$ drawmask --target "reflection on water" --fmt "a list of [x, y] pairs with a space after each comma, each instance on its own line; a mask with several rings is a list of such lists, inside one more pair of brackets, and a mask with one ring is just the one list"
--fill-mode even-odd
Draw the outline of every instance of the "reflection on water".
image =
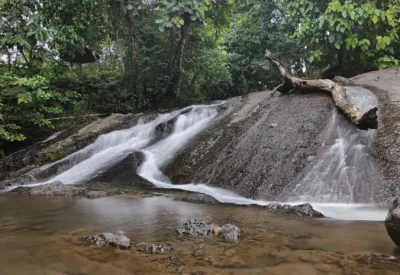
[[[343, 268], [358, 270], [359, 274], [378, 274], [368, 265], [360, 265], [354, 255], [358, 253], [375, 253], [392, 255], [394, 247], [387, 235], [382, 222], [355, 222], [326, 219], [319, 220], [305, 219], [260, 209], [222, 205], [198, 205], [177, 201], [164, 197], [137, 199], [126, 197], [113, 197], [90, 200], [81, 198], [43, 198], [14, 196], [9, 194], [0, 196], [0, 262], [1, 274], [158, 274], [186, 272], [196, 274], [327, 274], [323, 270], [331, 270], [333, 274], [342, 274]], [[171, 255], [145, 255], [134, 251], [124, 252], [112, 249], [81, 245], [79, 238], [91, 232], [117, 231], [123, 229], [135, 244], [144, 241], [162, 241], [170, 243], [174, 249]], [[190, 218], [199, 218], [218, 223], [235, 223], [243, 229], [243, 237], [238, 244], [227, 243], [210, 238], [179, 239], [174, 236], [174, 229]], [[382, 265], [386, 274], [390, 274], [390, 266]]]

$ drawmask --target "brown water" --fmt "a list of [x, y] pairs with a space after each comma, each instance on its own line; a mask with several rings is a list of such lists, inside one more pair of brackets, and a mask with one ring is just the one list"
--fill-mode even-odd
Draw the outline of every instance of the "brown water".
[[[175, 201], [165, 197], [157, 197], [138, 199], [127, 197], [112, 197], [99, 199], [26, 197], [11, 195], [0, 195], [0, 274], [190, 274], [400, 274], [400, 265], [398, 261], [365, 255], [367, 253], [394, 255], [394, 246], [388, 237], [382, 222], [348, 222], [326, 219], [305, 219], [260, 209], [215, 205], [199, 205]], [[140, 253], [134, 250], [123, 251], [112, 248], [99, 248], [81, 243], [80, 238], [90, 233], [123, 230], [134, 243], [161, 241], [169, 243], [173, 249], [171, 253], [163, 255], [149, 255]], [[234, 223], [243, 229], [243, 235], [239, 243], [228, 243], [212, 238], [178, 238], [174, 236], [174, 230], [190, 218], [199, 218], [221, 224]]]

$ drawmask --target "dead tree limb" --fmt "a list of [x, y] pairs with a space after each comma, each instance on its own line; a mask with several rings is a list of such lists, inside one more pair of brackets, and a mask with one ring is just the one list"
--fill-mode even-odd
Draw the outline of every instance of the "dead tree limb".
[[377, 113], [378, 108], [373, 108], [365, 113], [362, 113], [359, 108], [349, 102], [346, 97], [346, 89], [342, 86], [328, 79], [320, 79], [306, 80], [290, 76], [287, 72], [284, 66], [280, 60], [266, 49], [265, 57], [274, 67], [277, 71], [283, 83], [275, 89], [282, 93], [287, 93], [294, 89], [299, 90], [317, 90], [329, 92], [333, 99], [335, 104], [351, 121], [357, 128], [364, 130], [373, 129], [377, 129], [378, 126]]

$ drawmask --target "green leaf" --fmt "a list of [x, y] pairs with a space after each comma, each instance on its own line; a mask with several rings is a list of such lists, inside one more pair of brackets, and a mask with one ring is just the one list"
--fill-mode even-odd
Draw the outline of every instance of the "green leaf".
[[334, 42], [336, 38], [334, 34], [331, 34], [329, 37], [329, 42], [332, 43]]
[[27, 92], [25, 93], [21, 96], [18, 98], [18, 104], [23, 103], [28, 103], [32, 102], [32, 96], [30, 92]]
[[379, 20], [377, 15], [374, 15], [372, 18], [373, 23], [376, 24], [378, 21]]
[[26, 6], [22, 6], [21, 8], [24, 13], [30, 13], [31, 11], [31, 9], [30, 8]]

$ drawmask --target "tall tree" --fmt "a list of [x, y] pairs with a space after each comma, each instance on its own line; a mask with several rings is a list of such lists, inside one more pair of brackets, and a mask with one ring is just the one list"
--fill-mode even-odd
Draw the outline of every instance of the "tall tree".
[[398, 50], [400, 43], [399, 35], [400, 31], [400, 0], [387, 0], [383, 1], [367, 0], [362, 1], [354, 0], [334, 0], [328, 1], [306, 0], [293, 1], [285, 0], [276, 0], [276, 3], [286, 10], [297, 25], [292, 37], [298, 39], [303, 37], [311, 41], [308, 48], [309, 56], [309, 61], [314, 62], [326, 61], [335, 51], [339, 68], [339, 75], [350, 76], [368, 69], [372, 69], [376, 63], [381, 68], [400, 64]]

